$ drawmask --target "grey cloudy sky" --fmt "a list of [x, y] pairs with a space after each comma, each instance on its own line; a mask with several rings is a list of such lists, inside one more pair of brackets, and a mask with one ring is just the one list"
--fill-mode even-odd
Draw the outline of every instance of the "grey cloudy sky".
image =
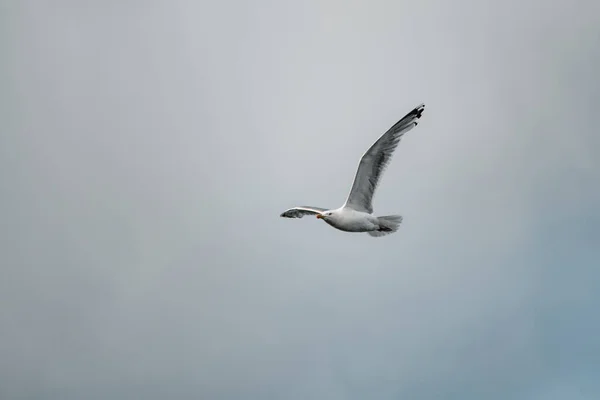
[[[265, 1], [196, 2], [190, 1], [4, 1], [0, 3], [1, 86], [0, 99], [0, 398], [5, 399], [461, 399], [585, 400], [600, 398], [600, 249], [600, 139], [596, 122], [600, 105], [600, 4], [596, 1]], [[405, 219], [398, 233], [379, 239], [337, 231], [314, 219], [284, 220], [278, 213], [295, 204], [337, 207], [345, 200], [360, 154], [393, 123], [421, 101], [427, 103], [422, 123], [403, 139], [374, 199], [377, 214], [401, 213]]]

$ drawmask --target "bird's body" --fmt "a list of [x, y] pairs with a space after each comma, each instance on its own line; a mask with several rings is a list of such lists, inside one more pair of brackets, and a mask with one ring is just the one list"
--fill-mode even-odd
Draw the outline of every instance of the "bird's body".
[[322, 219], [327, 223], [337, 229], [348, 232], [366, 232], [378, 230], [379, 225], [376, 217], [371, 214], [355, 210], [348, 207], [342, 207], [337, 209], [328, 211], [329, 213], [328, 217]]
[[402, 136], [416, 125], [424, 109], [425, 105], [421, 104], [396, 123], [373, 144], [362, 157], [349, 195], [344, 205], [336, 209], [327, 209], [307, 206], [295, 207], [284, 211], [280, 216], [287, 218], [301, 218], [306, 215], [315, 215], [336, 229], [347, 232], [366, 232], [372, 236], [382, 236], [396, 231], [402, 221], [402, 217], [398, 215], [384, 216], [377, 217], [373, 215], [372, 198], [381, 176]]

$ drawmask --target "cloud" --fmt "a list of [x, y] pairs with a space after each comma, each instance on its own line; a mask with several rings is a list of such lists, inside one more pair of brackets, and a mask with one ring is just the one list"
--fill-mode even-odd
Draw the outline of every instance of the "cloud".
[[[590, 378], [598, 355], [595, 277], [600, 165], [593, 153], [598, 144], [594, 114], [600, 90], [595, 76], [600, 60], [594, 56], [598, 26], [594, 2], [540, 4], [424, 1], [419, 3], [297, 3], [213, 5], [183, 2], [147, 5], [95, 3], [7, 7], [6, 86], [0, 168], [3, 183], [2, 278], [0, 285], [0, 392], [3, 398], [241, 398], [405, 398], [428, 399], [593, 397], [599, 389]], [[313, 220], [288, 221], [277, 218], [281, 210], [296, 204], [337, 207], [344, 201], [361, 153], [394, 121], [421, 101], [427, 105], [422, 124], [403, 139], [375, 197], [375, 213], [401, 213], [405, 218], [401, 231], [381, 240], [339, 232]]]

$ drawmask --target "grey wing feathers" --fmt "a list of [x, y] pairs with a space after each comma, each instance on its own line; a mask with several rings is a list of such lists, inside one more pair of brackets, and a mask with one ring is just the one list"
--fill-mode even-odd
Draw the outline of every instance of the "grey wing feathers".
[[392, 158], [393, 153], [403, 135], [408, 131], [417, 125], [418, 121], [424, 110], [424, 103], [414, 109], [396, 123], [373, 144], [362, 157], [349, 195], [344, 205], [358, 211], [373, 213], [372, 199], [382, 174]]
[[322, 208], [309, 206], [301, 206], [297, 207], [294, 207], [287, 210], [280, 214], [280, 217], [289, 218], [301, 218], [306, 215], [312, 215], [319, 214], [327, 210], [326, 208]]

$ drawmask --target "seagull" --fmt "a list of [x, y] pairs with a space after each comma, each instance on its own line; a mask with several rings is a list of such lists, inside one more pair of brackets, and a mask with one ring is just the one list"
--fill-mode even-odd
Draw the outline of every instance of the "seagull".
[[396, 232], [403, 219], [401, 215], [373, 216], [372, 199], [380, 179], [403, 135], [417, 125], [426, 105], [421, 104], [408, 113], [379, 138], [362, 156], [353, 183], [351, 190], [344, 205], [336, 209], [330, 209], [308, 206], [300, 206], [291, 208], [283, 212], [279, 217], [290, 218], [301, 218], [307, 215], [314, 215], [336, 229], [347, 232], [365, 232], [374, 237], [379, 237]]

